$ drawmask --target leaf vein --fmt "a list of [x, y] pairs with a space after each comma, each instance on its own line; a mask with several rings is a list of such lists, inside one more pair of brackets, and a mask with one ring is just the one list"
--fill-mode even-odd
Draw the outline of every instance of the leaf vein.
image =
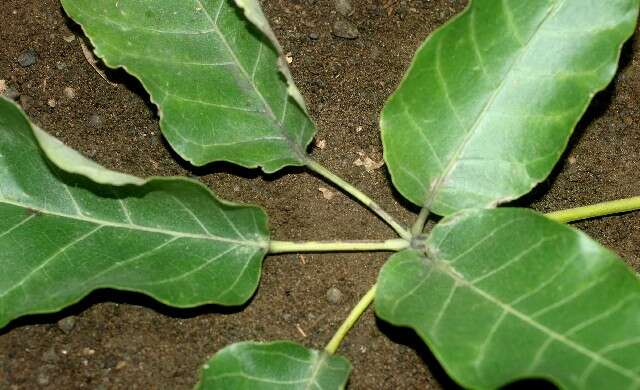
[[6, 230], [2, 233], [0, 234], [0, 238], [4, 237], [4, 236], [9, 234], [35, 217], [37, 215], [34, 213], [32, 213], [16, 224]]
[[[528, 315], [514, 308], [493, 295], [470, 283], [460, 276], [457, 272], [453, 268], [444, 270], [449, 276], [474, 293], [497, 306], [527, 324], [538, 330], [543, 334], [547, 335], [550, 340], [559, 342], [581, 354], [586, 356], [591, 359], [596, 360], [604, 366], [636, 382], [640, 382], [640, 376], [632, 371], [610, 360], [585, 346], [576, 342], [535, 320], [533, 316]], [[532, 368], [535, 364], [537, 359], [532, 362]]]
[[102, 228], [102, 226], [98, 226], [93, 229], [79, 237], [73, 240], [59, 249], [50, 256], [42, 261], [38, 266], [34, 268], [20, 280], [15, 284], [0, 294], [0, 300], [4, 299], [9, 293], [22, 286], [30, 279], [36, 274], [44, 269], [50, 262], [54, 260], [59, 256], [63, 254], [70, 248], [82, 242], [98, 231]]
[[0, 200], [0, 203], [3, 203], [27, 209], [31, 209], [43, 214], [82, 221], [105, 227], [110, 227], [128, 229], [173, 236], [180, 238], [190, 238], [234, 243], [261, 248], [265, 248], [267, 244], [250, 241], [240, 241], [224, 237], [213, 235], [206, 235], [181, 232], [173, 230], [144, 226], [136, 224], [132, 224], [101, 220], [83, 215], [67, 214], [53, 211], [41, 208], [36, 208], [17, 202], [6, 200]]
[[[468, 144], [479, 125], [482, 123], [482, 119], [486, 116], [495, 101], [502, 91], [506, 84], [512, 71], [529, 50], [531, 40], [535, 33], [532, 33], [526, 45], [524, 45], [517, 56], [508, 67], [504, 75], [495, 89], [490, 95], [471, 126], [469, 130], [465, 132], [464, 138], [453, 154], [444, 172], [439, 176], [431, 189], [430, 197], [425, 202], [425, 207], [430, 208], [432, 204], [435, 200], [439, 191], [439, 187], [445, 184], [447, 178], [453, 171], [457, 164], [457, 160]], [[550, 7], [547, 13], [537, 27], [536, 31], [540, 30], [546, 21], [547, 21], [557, 8]], [[437, 66], [439, 56], [437, 54], [436, 59]]]

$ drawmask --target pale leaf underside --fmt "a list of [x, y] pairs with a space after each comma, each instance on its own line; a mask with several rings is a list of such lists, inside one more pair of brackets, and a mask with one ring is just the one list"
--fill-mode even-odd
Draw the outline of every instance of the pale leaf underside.
[[231, 345], [218, 352], [204, 367], [197, 389], [225, 389], [252, 390], [256, 389], [265, 390], [269, 389], [278, 390], [282, 389], [297, 390], [326, 390], [343, 389], [347, 381], [351, 368], [349, 362], [342, 357], [329, 355], [324, 352], [308, 349], [292, 342], [280, 342], [267, 343], [244, 342]]
[[139, 79], [159, 108], [161, 129], [170, 143], [182, 157], [199, 166], [222, 159], [248, 167], [261, 166], [266, 172], [273, 172], [287, 165], [300, 165], [304, 163], [306, 147], [315, 133], [315, 127], [294, 97], [299, 98], [285, 68], [282, 74], [277, 46], [246, 20], [232, 0], [189, 0], [183, 1], [161, 0], [122, 1], [112, 0], [61, 0], [66, 12], [81, 25], [95, 47], [96, 52], [110, 67], [122, 67]]
[[[98, 184], [83, 176], [66, 173], [45, 157], [28, 121], [13, 103], [0, 98], [0, 270], [0, 327], [21, 315], [54, 311], [77, 301], [94, 289], [108, 287], [142, 292], [174, 306], [193, 306], [206, 303], [241, 304], [251, 296], [257, 286], [262, 259], [265, 255], [269, 240], [265, 214], [256, 207], [240, 206], [218, 200], [207, 188], [191, 180], [176, 178], [137, 179], [142, 185], [123, 185]], [[127, 176], [116, 174], [87, 161], [76, 155], [70, 163], [87, 165], [92, 175], [107, 180], [115, 178], [118, 183]], [[59, 156], [69, 155], [58, 142], [46, 142], [42, 147], [56, 147], [46, 152]]]

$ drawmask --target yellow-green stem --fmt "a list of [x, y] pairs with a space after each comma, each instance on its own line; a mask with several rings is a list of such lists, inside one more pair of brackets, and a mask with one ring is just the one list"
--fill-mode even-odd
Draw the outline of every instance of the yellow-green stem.
[[411, 235], [409, 231], [384, 210], [375, 202], [365, 194], [346, 181], [339, 177], [317, 162], [309, 158], [306, 162], [306, 166], [311, 170], [319, 174], [346, 192], [352, 195], [356, 199], [366, 206], [388, 224], [397, 232], [399, 236], [407, 240], [411, 240]]
[[421, 234], [424, 229], [427, 220], [430, 214], [430, 210], [426, 207], [423, 207], [420, 211], [420, 212], [413, 226], [412, 227], [411, 232], [414, 237], [420, 234]]
[[325, 351], [330, 354], [334, 354], [349, 331], [359, 319], [374, 299], [376, 289], [376, 285], [373, 285], [370, 289], [360, 300], [352, 310], [349, 315], [336, 332], [325, 348]]
[[584, 219], [619, 213], [636, 210], [640, 209], [640, 196], [630, 198], [611, 201], [580, 207], [552, 212], [545, 214], [546, 217], [561, 223], [566, 223]]
[[[636, 210], [640, 209], [640, 196], [630, 198], [600, 203], [592, 205], [553, 212], [545, 214], [548, 218], [561, 223], [566, 223], [583, 219]], [[360, 300], [352, 310], [347, 318], [341, 325], [325, 348], [325, 351], [330, 354], [334, 354], [349, 331], [359, 319], [374, 299], [376, 290], [375, 284]], [[414, 234], [417, 234], [418, 229], [421, 230], [429, 214], [427, 209], [423, 209], [412, 229]], [[400, 240], [406, 242], [406, 240]]]
[[274, 240], [270, 241], [268, 252], [272, 254], [281, 253], [318, 252], [337, 252], [360, 251], [399, 251], [405, 249], [410, 245], [409, 241], [402, 239], [390, 239], [385, 241], [365, 240], [322, 241], [302, 241], [298, 242], [292, 241], [280, 241]]

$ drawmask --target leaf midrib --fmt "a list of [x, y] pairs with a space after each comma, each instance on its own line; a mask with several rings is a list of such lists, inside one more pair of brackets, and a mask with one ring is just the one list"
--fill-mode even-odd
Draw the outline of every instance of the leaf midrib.
[[134, 224], [121, 223], [93, 218], [82, 214], [74, 215], [56, 212], [32, 205], [28, 205], [20, 202], [10, 201], [6, 199], [0, 199], [0, 203], [14, 206], [29, 210], [45, 215], [59, 217], [91, 223], [103, 227], [110, 227], [140, 231], [150, 233], [156, 233], [179, 238], [185, 238], [205, 240], [230, 243], [255, 247], [265, 249], [268, 247], [268, 243], [260, 241], [239, 240], [208, 234], [202, 234], [181, 232], [177, 231], [150, 227]]
[[322, 386], [316, 381], [320, 373], [321, 369], [325, 362], [327, 358], [327, 354], [326, 353], [314, 351], [315, 356], [314, 357], [314, 361], [309, 370], [311, 375], [308, 377], [307, 382], [304, 389], [309, 390], [314, 386], [316, 386], [322, 390]]
[[[531, 48], [530, 44], [532, 40], [538, 33], [542, 27], [557, 10], [564, 4], [565, 0], [561, 0], [549, 8], [548, 12], [538, 25], [533, 33], [531, 33], [524, 45], [519, 49], [519, 53], [504, 73], [503, 77], [499, 84], [489, 98], [476, 118], [470, 129], [466, 132], [462, 141], [450, 159], [442, 174], [436, 179], [424, 204], [425, 208], [430, 209], [440, 192], [441, 187], [452, 172], [459, 161], [460, 156], [472, 138], [477, 128], [480, 124], [487, 113], [492, 107], [495, 100], [501, 93], [514, 68]], [[442, 77], [443, 84], [445, 91], [449, 88], [447, 86]], [[436, 59], [437, 67], [439, 70], [439, 55]], [[474, 10], [469, 8], [470, 17]], [[458, 117], [454, 108], [453, 110], [454, 116]], [[500, 2], [505, 8], [504, 0]], [[437, 43], [441, 45], [442, 39]]]
[[[249, 74], [238, 58], [225, 36], [220, 29], [218, 25], [217, 20], [226, 0], [221, 0], [219, 8], [214, 18], [201, 0], [195, 0], [205, 14], [212, 26], [212, 29], [220, 38], [236, 66], [253, 89], [261, 101], [267, 115], [278, 129], [289, 145], [292, 152], [302, 161], [306, 161], [306, 155], [299, 146], [294, 141], [285, 130], [282, 122], [281, 124], [262, 93], [258, 89], [253, 77]], [[289, 93], [287, 89], [286, 92], [285, 106], [289, 104]], [[259, 40], [260, 50], [259, 54], [261, 54], [262, 47], [265, 43]], [[259, 55], [255, 65], [258, 67]], [[285, 115], [284, 120], [286, 116], [286, 110]]]

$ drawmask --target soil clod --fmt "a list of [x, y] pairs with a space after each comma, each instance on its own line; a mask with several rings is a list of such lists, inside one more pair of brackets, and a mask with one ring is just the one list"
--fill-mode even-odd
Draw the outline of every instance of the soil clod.
[[336, 11], [340, 14], [344, 16], [349, 16], [353, 14], [354, 12], [352, 5], [350, 1], [351, 0], [337, 0], [335, 1], [336, 5]]
[[23, 94], [19, 96], [19, 103], [22, 108], [26, 111], [27, 111], [32, 107], [34, 102], [33, 98], [28, 95]]
[[57, 362], [61, 359], [55, 351], [55, 349], [53, 346], [48, 349], [42, 354], [42, 361], [49, 363], [55, 363]]
[[332, 32], [335, 36], [346, 39], [356, 39], [361, 35], [356, 25], [349, 21], [344, 19], [337, 19], [333, 26]]
[[101, 128], [103, 124], [103, 120], [102, 119], [99, 115], [95, 114], [92, 114], [89, 119], [89, 125], [94, 128]]

